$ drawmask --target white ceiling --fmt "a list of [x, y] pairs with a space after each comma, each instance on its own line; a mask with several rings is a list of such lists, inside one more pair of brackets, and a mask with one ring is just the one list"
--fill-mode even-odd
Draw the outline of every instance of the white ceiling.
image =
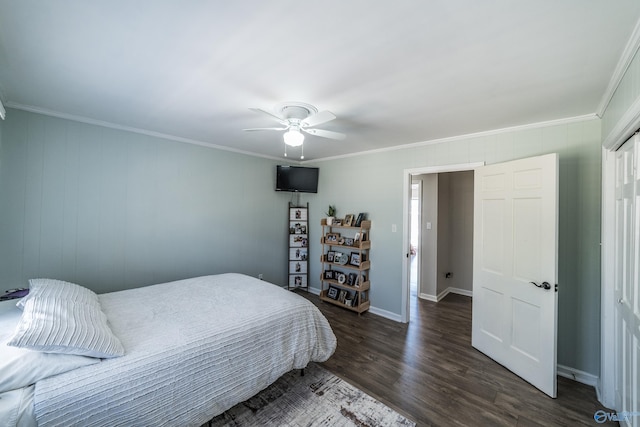
[[281, 132], [242, 132], [242, 128], [278, 126], [268, 116], [250, 112], [249, 107], [268, 109], [284, 101], [301, 101], [335, 113], [338, 119], [318, 127], [348, 134], [342, 142], [307, 135], [304, 143], [306, 160], [347, 154], [520, 125], [597, 113], [618, 62], [640, 16], [640, 0], [429, 0], [361, 1], [343, 0], [305, 1], [265, 0], [208, 1], [148, 0], [0, 0], [0, 97], [5, 105], [176, 137], [185, 140], [282, 158], [284, 149]]

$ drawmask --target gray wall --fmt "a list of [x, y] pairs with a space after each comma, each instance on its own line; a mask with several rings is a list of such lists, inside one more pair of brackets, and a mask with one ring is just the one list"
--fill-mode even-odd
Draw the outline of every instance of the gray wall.
[[[286, 284], [286, 207], [291, 195], [273, 192], [274, 166], [278, 162], [8, 109], [7, 120], [0, 125], [0, 290], [25, 284], [28, 278], [43, 276], [60, 278], [84, 284], [100, 293], [202, 274], [237, 271], [255, 275], [264, 272], [266, 280]], [[371, 303], [378, 311], [399, 315], [401, 311], [403, 243], [403, 183], [404, 169], [484, 161], [488, 164], [552, 152], [560, 153], [559, 329], [558, 363], [596, 375], [599, 371], [600, 287], [600, 120], [593, 120], [513, 131], [499, 132], [395, 150], [369, 153], [310, 163], [321, 167], [318, 194], [302, 196], [302, 203], [310, 201], [310, 285], [319, 289], [320, 263], [313, 249], [319, 250], [320, 222], [329, 203], [337, 205], [339, 214], [367, 212], [372, 222]]]
[[[449, 288], [472, 291], [473, 265], [473, 206], [474, 200], [473, 171], [461, 171], [463, 172], [440, 173], [438, 182], [439, 186], [438, 195], [438, 215], [439, 219], [438, 228], [438, 270], [437, 295], [441, 294]], [[448, 271], [452, 273], [450, 278], [444, 277]]]
[[[366, 153], [355, 156], [308, 163], [321, 167], [319, 192], [311, 201], [311, 213], [314, 218], [323, 217], [327, 204], [336, 204], [341, 217], [346, 213], [368, 212], [372, 221], [371, 240], [371, 303], [374, 308], [398, 315], [401, 311], [403, 249], [403, 178], [405, 169], [478, 162], [484, 161], [488, 164], [554, 152], [559, 153], [560, 169], [559, 242], [559, 320], [558, 363], [598, 376], [599, 370], [600, 338], [600, 263], [601, 131], [599, 118], [585, 121], [519, 130], [489, 133], [479, 136], [453, 139], [437, 144], [426, 144], [397, 150]], [[311, 255], [310, 280], [312, 286], [319, 288], [320, 264]], [[317, 237], [312, 237], [311, 242], [317, 242]], [[397, 232], [391, 231], [395, 223]]]
[[254, 275], [263, 273], [265, 279], [282, 285], [286, 284], [286, 248], [287, 204], [290, 194], [274, 192], [275, 161], [55, 118], [17, 110], [7, 110], [7, 120], [1, 124], [0, 171], [0, 290], [26, 285], [29, 278], [42, 277], [58, 278], [82, 284], [98, 292], [106, 292], [188, 277], [232, 271]]

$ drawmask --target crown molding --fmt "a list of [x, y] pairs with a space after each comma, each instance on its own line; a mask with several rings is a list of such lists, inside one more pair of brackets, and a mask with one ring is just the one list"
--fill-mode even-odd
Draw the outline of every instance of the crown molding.
[[587, 121], [601, 118], [594, 113], [584, 115], [534, 123], [479, 132], [431, 140], [376, 149], [341, 155], [302, 161], [301, 164], [333, 160], [347, 158], [369, 154], [374, 154], [400, 150], [445, 143], [464, 140], [474, 138], [483, 137], [505, 133], [541, 128]]
[[639, 19], [622, 53], [606, 90], [595, 113], [600, 117], [602, 117], [608, 107], [620, 84], [640, 47], [640, 21]]
[[70, 114], [62, 113], [55, 111], [27, 105], [19, 104], [11, 102], [6, 102], [6, 107], [44, 115], [72, 121], [113, 129], [135, 133], [167, 140], [195, 145], [246, 155], [273, 160], [282, 161], [280, 157], [264, 155], [206, 142], [153, 131], [133, 127], [125, 126], [113, 123]]

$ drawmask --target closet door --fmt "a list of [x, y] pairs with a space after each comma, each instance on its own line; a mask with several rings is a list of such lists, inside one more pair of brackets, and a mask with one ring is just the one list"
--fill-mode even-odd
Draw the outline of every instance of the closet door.
[[[616, 306], [614, 312], [616, 328], [615, 346], [616, 350], [616, 405], [619, 415], [636, 414], [640, 411], [640, 294], [639, 290], [640, 282], [640, 172], [638, 166], [639, 143], [640, 139], [636, 136], [633, 140], [626, 143], [616, 154], [616, 228], [615, 257], [616, 261], [615, 276], [615, 296]], [[640, 416], [621, 417], [619, 421], [622, 426], [640, 426]]]

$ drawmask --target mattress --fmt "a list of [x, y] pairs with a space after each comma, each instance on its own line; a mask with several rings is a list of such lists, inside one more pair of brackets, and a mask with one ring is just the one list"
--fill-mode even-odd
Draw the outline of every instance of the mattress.
[[100, 295], [100, 303], [113, 331], [125, 348], [125, 356], [106, 360], [37, 382], [34, 395], [35, 417], [39, 426], [165, 426], [198, 426], [263, 389], [290, 370], [304, 368], [310, 361], [321, 362], [327, 360], [335, 350], [336, 339], [327, 321], [317, 308], [304, 298], [270, 283], [239, 274], [224, 274], [190, 279]]

